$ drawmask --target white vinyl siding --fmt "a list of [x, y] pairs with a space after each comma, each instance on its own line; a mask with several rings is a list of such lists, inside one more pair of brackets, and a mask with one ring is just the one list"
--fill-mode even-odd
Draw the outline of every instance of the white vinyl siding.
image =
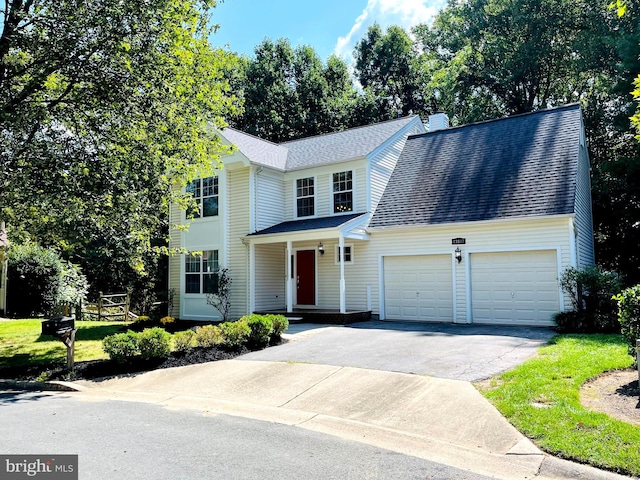
[[255, 266], [256, 270], [256, 284], [255, 301], [256, 310], [279, 309], [284, 309], [286, 306], [286, 299], [285, 295], [286, 291], [285, 283], [286, 279], [286, 247], [282, 244], [268, 244], [264, 245], [255, 245], [256, 262]]
[[576, 235], [577, 257], [577, 267], [592, 266], [595, 262], [594, 253], [594, 243], [592, 213], [590, 170], [588, 155], [585, 147], [581, 145], [578, 164], [575, 207], [575, 221]]
[[557, 253], [553, 250], [536, 251], [476, 253], [470, 254], [472, 323], [549, 326], [554, 325], [553, 315], [559, 311], [559, 295]]
[[[182, 293], [181, 284], [181, 272], [182, 256], [175, 254], [169, 257], [168, 268], [169, 294], [172, 295], [172, 307], [169, 316], [180, 317], [180, 301]], [[182, 246], [182, 242], [181, 238], [182, 234], [180, 230], [171, 227], [180, 224], [182, 219], [182, 211], [174, 204], [170, 205], [170, 231], [169, 248], [178, 248]]]
[[231, 306], [230, 319], [238, 318], [248, 313], [248, 260], [249, 254], [248, 247], [240, 240], [250, 233], [250, 206], [246, 196], [241, 192], [246, 192], [249, 184], [249, 174], [250, 168], [244, 168], [237, 170], [227, 169], [228, 190], [233, 193], [233, 201], [229, 201], [228, 216], [228, 234], [226, 241], [228, 252], [227, 267], [232, 281], [231, 288]]
[[[365, 208], [369, 211], [374, 212], [388, 183], [389, 179], [395, 168], [398, 159], [406, 142], [406, 136], [402, 136], [387, 145], [373, 156], [370, 161], [370, 199], [371, 205]], [[410, 134], [416, 134], [424, 131], [420, 125], [415, 125], [407, 132]]]
[[384, 257], [385, 308], [387, 320], [453, 322], [452, 268], [451, 255], [411, 255], [413, 256]]
[[[256, 217], [255, 226], [256, 230], [262, 230], [285, 221], [284, 182], [283, 174], [265, 169], [256, 174]], [[235, 197], [237, 201], [242, 201], [242, 194]]]
[[325, 217], [334, 215], [333, 208], [333, 173], [351, 171], [353, 175], [352, 179], [353, 211], [344, 213], [363, 213], [368, 211], [367, 172], [367, 160], [360, 159], [334, 165], [327, 165], [320, 167], [286, 173], [284, 177], [284, 216], [283, 221], [297, 220], [296, 183], [297, 179], [313, 177], [315, 198], [314, 217]]

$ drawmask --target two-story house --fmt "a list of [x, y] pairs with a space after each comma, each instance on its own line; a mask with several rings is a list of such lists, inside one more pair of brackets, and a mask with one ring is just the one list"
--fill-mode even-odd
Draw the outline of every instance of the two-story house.
[[[302, 309], [369, 312], [380, 319], [535, 325], [551, 325], [552, 315], [570, 305], [557, 280], [566, 267], [593, 264], [593, 242], [588, 159], [579, 105], [569, 106], [452, 128], [444, 114], [430, 116], [428, 134], [419, 118], [414, 116], [276, 145], [230, 128], [222, 131], [223, 140], [238, 147], [215, 177], [196, 180], [189, 188], [201, 206], [200, 217], [190, 221], [189, 231], [172, 233], [172, 245], [203, 252], [203, 256], [187, 255], [170, 259], [170, 287], [175, 291], [173, 315], [192, 320], [219, 319], [218, 312], [206, 303], [206, 294], [214, 290], [218, 267], [228, 267], [232, 282], [232, 318], [254, 311], [291, 311]], [[182, 211], [173, 209], [172, 223], [186, 222]]]

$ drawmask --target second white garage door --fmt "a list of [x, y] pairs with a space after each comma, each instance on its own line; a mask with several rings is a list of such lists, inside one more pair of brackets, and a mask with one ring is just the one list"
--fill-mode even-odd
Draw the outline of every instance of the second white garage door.
[[387, 320], [399, 320], [453, 322], [452, 264], [451, 255], [422, 255], [412, 256], [384, 257], [385, 312]]
[[559, 299], [557, 257], [556, 251], [550, 250], [538, 251], [487, 253], [470, 254], [472, 301], [472, 322], [480, 323], [545, 326], [554, 325], [553, 314], [559, 311]]

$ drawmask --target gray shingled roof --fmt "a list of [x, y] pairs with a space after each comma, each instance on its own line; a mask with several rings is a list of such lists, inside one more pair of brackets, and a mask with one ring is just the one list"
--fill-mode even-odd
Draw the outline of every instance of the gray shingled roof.
[[231, 128], [226, 128], [222, 133], [227, 140], [237, 146], [239, 151], [242, 153], [253, 163], [281, 170], [285, 170], [286, 166], [288, 151], [286, 148], [259, 138]]
[[354, 128], [339, 132], [321, 135], [283, 143], [278, 145], [231, 128], [225, 129], [222, 133], [227, 140], [236, 145], [241, 152], [253, 163], [287, 171], [334, 163], [367, 156], [387, 140], [417, 118], [413, 115], [371, 125]]
[[289, 156], [287, 162], [287, 170], [293, 170], [348, 160], [353, 158], [364, 157], [373, 151], [383, 143], [417, 117], [413, 115], [362, 127], [354, 128], [339, 132], [301, 139], [280, 144], [289, 150]]
[[288, 233], [320, 229], [335, 228], [344, 224], [364, 214], [362, 213], [325, 217], [287, 221], [248, 235], [251, 236], [271, 234]]
[[573, 213], [581, 124], [581, 111], [579, 105], [569, 106], [546, 110], [409, 137], [381, 200], [370, 222], [370, 227], [387, 227], [407, 225], [422, 225]]

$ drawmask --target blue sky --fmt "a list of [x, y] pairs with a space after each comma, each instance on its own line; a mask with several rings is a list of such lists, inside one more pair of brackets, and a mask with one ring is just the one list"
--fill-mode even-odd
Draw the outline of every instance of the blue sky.
[[355, 43], [365, 35], [368, 27], [376, 21], [384, 28], [395, 24], [400, 25], [409, 30], [411, 26], [421, 23], [429, 22], [444, 4], [446, 0], [322, 0], [318, 2], [306, 0], [225, 0], [214, 9], [213, 16], [214, 22], [220, 24], [220, 30], [210, 38], [215, 46], [228, 46], [230, 50], [241, 54], [252, 55], [254, 47], [267, 37], [275, 40], [282, 37], [289, 39], [294, 47], [300, 45], [311, 45], [323, 60], [334, 52], [349, 62]]

